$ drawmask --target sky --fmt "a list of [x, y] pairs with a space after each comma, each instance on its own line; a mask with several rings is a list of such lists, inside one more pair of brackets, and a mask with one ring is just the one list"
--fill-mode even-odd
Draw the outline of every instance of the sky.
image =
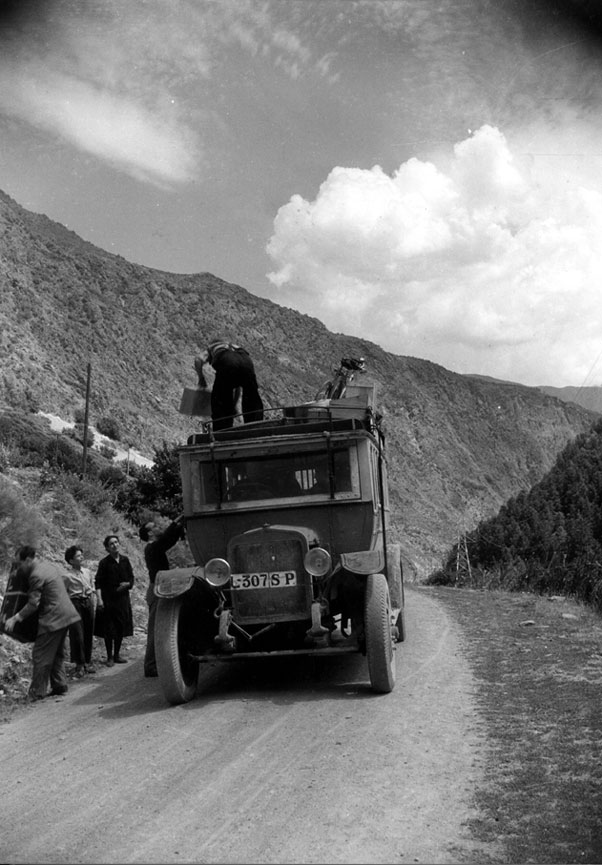
[[321, 320], [329, 329], [375, 342], [392, 353], [428, 359], [458, 373], [475, 373], [532, 385], [602, 385], [602, 40], [594, 2], [579, 0], [243, 0], [0, 0], [0, 188], [23, 206], [58, 221], [92, 243], [136, 263], [174, 273], [209, 273]]

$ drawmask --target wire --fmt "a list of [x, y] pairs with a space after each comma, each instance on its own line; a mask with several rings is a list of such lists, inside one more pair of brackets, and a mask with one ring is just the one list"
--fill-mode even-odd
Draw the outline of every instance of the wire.
[[601, 349], [594, 362], [590, 368], [584, 379], [582, 383], [579, 387], [573, 399], [575, 401], [583, 389], [588, 379], [592, 373], [598, 362], [602, 356], [602, 349]]

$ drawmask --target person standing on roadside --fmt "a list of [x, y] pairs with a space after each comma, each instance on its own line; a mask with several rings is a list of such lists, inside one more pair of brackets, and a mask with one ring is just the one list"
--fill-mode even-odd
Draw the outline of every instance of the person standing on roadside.
[[37, 611], [39, 616], [37, 633], [32, 652], [33, 669], [28, 698], [33, 701], [41, 700], [47, 696], [49, 682], [51, 687], [50, 695], [64, 695], [68, 690], [65, 668], [65, 643], [69, 627], [80, 620], [79, 614], [72, 603], [65, 587], [60, 568], [54, 564], [37, 559], [35, 547], [22, 546], [17, 553], [22, 573], [28, 580], [28, 602], [18, 613], [6, 620], [4, 627], [9, 635], [17, 622], [22, 621]]
[[80, 679], [85, 673], [95, 673], [96, 669], [91, 663], [96, 595], [89, 569], [82, 566], [84, 555], [81, 547], [74, 545], [65, 550], [64, 558], [70, 568], [63, 573], [63, 578], [71, 601], [80, 615], [80, 622], [70, 626], [69, 631], [71, 662], [76, 663], [75, 676]]
[[221, 339], [211, 341], [207, 347], [194, 361], [194, 366], [197, 373], [200, 387], [207, 387], [203, 370], [204, 364], [209, 363], [216, 372], [211, 394], [211, 412], [214, 431], [231, 428], [233, 425], [238, 389], [242, 389], [242, 410], [244, 423], [263, 420], [263, 403], [260, 396], [253, 362], [247, 351], [240, 346]]
[[184, 515], [180, 515], [166, 527], [161, 521], [155, 519], [147, 521], [139, 530], [140, 539], [147, 542], [143, 552], [149, 576], [149, 583], [146, 593], [146, 599], [149, 610], [147, 630], [147, 638], [144, 662], [144, 677], [154, 677], [158, 676], [156, 663], [154, 631], [156, 612], [158, 600], [154, 593], [154, 585], [157, 572], [161, 570], [168, 570], [170, 566], [166, 552], [177, 543], [183, 536]]
[[120, 655], [123, 638], [133, 635], [133, 617], [129, 593], [134, 584], [134, 576], [132, 566], [129, 559], [120, 553], [120, 542], [117, 535], [109, 533], [102, 542], [109, 555], [100, 560], [95, 579], [96, 589], [100, 591], [99, 609], [104, 607], [105, 631], [104, 639], [107, 656], [106, 665], [111, 667], [116, 663], [122, 664], [128, 661]]

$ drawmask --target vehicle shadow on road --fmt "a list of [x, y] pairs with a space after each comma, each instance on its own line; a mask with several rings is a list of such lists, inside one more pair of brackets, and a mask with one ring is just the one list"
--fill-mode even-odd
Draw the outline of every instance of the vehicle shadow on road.
[[199, 678], [199, 686], [195, 700], [189, 706], [194, 709], [194, 703], [205, 698], [219, 697], [220, 701], [241, 699], [263, 701], [267, 699], [277, 704], [290, 705], [301, 700], [305, 703], [309, 700], [364, 698], [372, 696], [365, 659], [357, 656], [348, 656], [313, 658], [308, 656], [264, 658], [233, 662], [226, 667], [222, 666], [219, 676], [206, 680], [202, 669]]
[[[378, 697], [370, 688], [365, 658], [354, 655], [350, 656], [315, 658], [305, 656], [298, 658], [247, 659], [226, 664], [208, 664], [201, 667], [197, 692], [192, 701], [178, 708], [188, 711], [201, 711], [211, 700], [228, 701], [269, 701], [278, 705], [292, 705], [298, 702], [329, 700], [354, 700]], [[74, 688], [69, 696], [75, 705], [97, 705], [99, 717], [115, 719], [146, 715], [175, 709], [165, 700], [158, 678], [144, 678], [142, 660], [126, 668], [113, 669]]]
[[70, 687], [69, 696], [75, 706], [97, 706], [99, 717], [106, 718], [123, 718], [154, 713], [165, 709], [168, 705], [164, 699], [157, 678], [145, 678], [143, 672], [143, 663], [141, 659], [126, 666], [103, 671], [100, 675], [88, 678]]

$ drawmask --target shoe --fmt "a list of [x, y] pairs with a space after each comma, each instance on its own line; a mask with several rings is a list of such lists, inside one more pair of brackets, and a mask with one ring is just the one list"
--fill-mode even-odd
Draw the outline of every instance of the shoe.
[[111, 658], [108, 658], [105, 663], [106, 667], [110, 667], [114, 666], [115, 661]]
[[116, 658], [115, 656], [114, 662], [118, 664], [123, 664], [128, 662], [127, 659], [117, 656]]
[[145, 670], [144, 675], [146, 677], [158, 677], [158, 672], [155, 668], [154, 670]]
[[84, 665], [77, 665], [74, 674], [75, 678], [81, 678], [83, 677], [85, 673], [85, 669]]
[[89, 674], [94, 674], [97, 672], [96, 667], [90, 664], [86, 665], [85, 666], [85, 671]]
[[50, 695], [53, 696], [61, 696], [65, 695], [68, 691], [68, 687], [66, 685], [64, 688], [51, 690]]

